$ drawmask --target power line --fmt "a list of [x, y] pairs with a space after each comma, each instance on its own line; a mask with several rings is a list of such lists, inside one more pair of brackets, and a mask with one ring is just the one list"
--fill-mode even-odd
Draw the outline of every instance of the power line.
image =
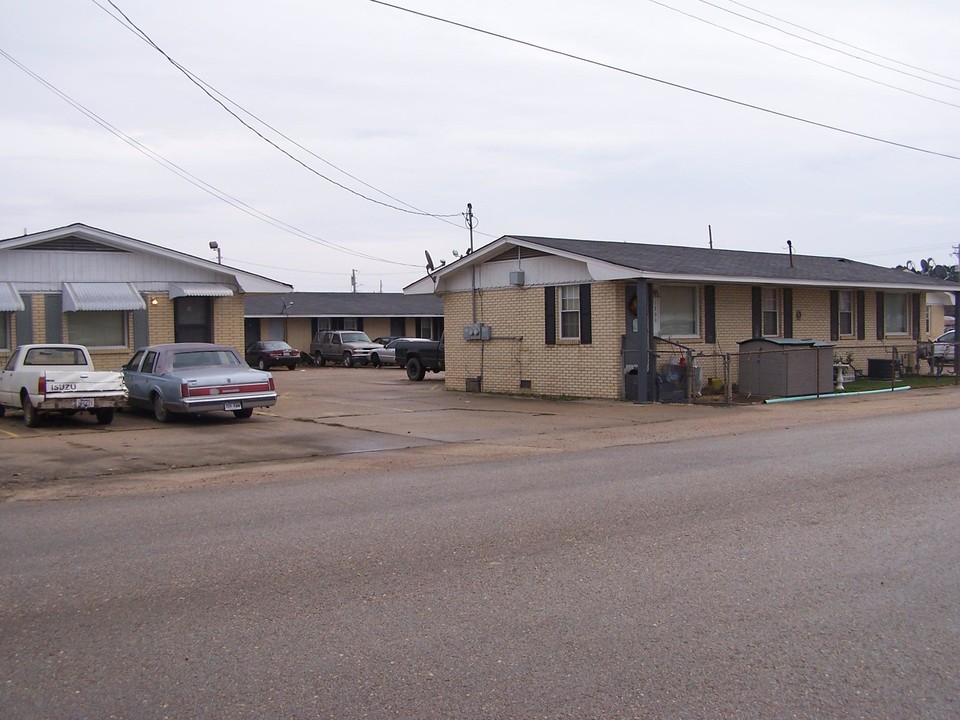
[[[138, 36], [152, 47], [211, 99], [230, 115], [265, 142], [313, 174], [343, 190], [370, 202], [391, 209], [409, 214], [441, 218], [457, 217], [458, 213], [443, 215], [419, 210], [410, 205], [406, 208], [384, 202], [368, 196], [336, 181], [307, 164], [263, 134], [225, 104], [230, 103], [289, 141], [290, 139], [280, 133], [235, 102], [215, 89], [175, 60], [161, 48], [111, 0], [106, 1], [120, 14], [125, 22]], [[110, 14], [97, 0], [91, 0], [99, 7]], [[386, 196], [390, 197], [385, 193], [365, 183], [364, 184]], [[301, 145], [294, 143], [303, 150]]]
[[787, 49], [740, 32], [694, 14], [678, 9], [658, 0], [647, 0], [653, 4], [745, 39], [771, 48], [778, 51], [854, 77], [869, 82], [923, 99], [960, 109], [960, 104], [954, 103], [936, 98], [850, 71], [845, 69]]
[[821, 33], [762, 11], [735, 0], [726, 0], [729, 2], [758, 14], [772, 19], [803, 31], [830, 41], [893, 63], [934, 76], [960, 83], [960, 79], [922, 68], [857, 46], [836, 38]]
[[520, 45], [645, 80], [749, 109], [847, 135], [904, 149], [954, 160], [960, 160], [960, 156], [902, 143], [820, 122], [753, 104], [630, 70], [612, 64], [606, 63], [480, 28], [407, 8], [379, 0], [368, 0], [372, 3], [404, 12], [412, 15], [439, 22]]
[[142, 154], [215, 198], [232, 206], [241, 211], [274, 227], [316, 244], [360, 258], [407, 267], [420, 267], [419, 265], [398, 262], [356, 251], [326, 240], [295, 227], [257, 209], [204, 181], [120, 130], [30, 69], [0, 47], [0, 54], [18, 68], [90, 119], [117, 137]]

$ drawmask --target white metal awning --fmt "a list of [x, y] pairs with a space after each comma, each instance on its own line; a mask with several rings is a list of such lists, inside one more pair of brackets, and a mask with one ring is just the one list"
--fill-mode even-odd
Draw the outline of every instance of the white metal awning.
[[954, 298], [951, 293], [943, 292], [926, 292], [926, 305], [954, 305]]
[[22, 311], [26, 308], [22, 299], [11, 282], [0, 282], [0, 311], [6, 312], [15, 311]]
[[232, 289], [224, 285], [213, 283], [170, 283], [168, 290], [170, 299], [181, 297], [229, 297], [235, 295]]
[[63, 283], [63, 299], [62, 308], [64, 312], [79, 311], [108, 311], [145, 309], [146, 306], [142, 297], [132, 283]]

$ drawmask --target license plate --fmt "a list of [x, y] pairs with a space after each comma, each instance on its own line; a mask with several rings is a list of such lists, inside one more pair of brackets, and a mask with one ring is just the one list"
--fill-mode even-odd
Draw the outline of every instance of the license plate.
[[229, 411], [242, 410], [242, 402], [225, 402], [224, 405], [224, 410]]
[[76, 408], [90, 408], [94, 406], [94, 401], [90, 398], [79, 398], [75, 400]]

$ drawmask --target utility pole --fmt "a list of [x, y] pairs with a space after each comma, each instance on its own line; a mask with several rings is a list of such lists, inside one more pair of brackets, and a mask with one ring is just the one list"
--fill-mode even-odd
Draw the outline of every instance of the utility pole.
[[474, 248], [473, 231], [476, 225], [475, 219], [472, 212], [472, 203], [467, 203], [467, 211], [465, 215], [466, 223], [469, 230], [469, 252], [473, 252]]
[[[467, 211], [464, 216], [469, 232], [469, 236], [470, 246], [468, 251], [471, 255], [474, 249], [473, 236], [473, 231], [477, 223], [472, 211], [472, 203], [467, 203]], [[477, 300], [476, 277], [476, 268], [475, 264], [471, 264], [471, 282], [472, 304], [472, 320], [475, 325], [477, 322]]]

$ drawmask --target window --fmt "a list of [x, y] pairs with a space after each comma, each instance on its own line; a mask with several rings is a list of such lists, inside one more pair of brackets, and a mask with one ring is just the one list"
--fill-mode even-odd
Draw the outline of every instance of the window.
[[838, 291], [838, 320], [839, 334], [843, 336], [852, 336], [854, 333], [854, 304], [852, 291]]
[[906, 293], [885, 293], [884, 302], [884, 326], [886, 335], [894, 335], [907, 334], [909, 330], [909, 314], [908, 310], [909, 306], [908, 297]]
[[11, 313], [7, 312], [0, 312], [0, 349], [8, 349], [10, 346], [10, 321]]
[[659, 286], [655, 307], [655, 333], [662, 337], [699, 337], [699, 303], [697, 287], [688, 286]]
[[773, 288], [762, 288], [762, 336], [778, 336], [780, 327], [779, 322], [779, 297], [777, 289]]
[[560, 291], [560, 337], [564, 339], [580, 339], [580, 291], [579, 286], [573, 286], [561, 286]]
[[70, 342], [95, 347], [114, 347], [127, 345], [127, 311], [76, 311], [67, 313], [67, 329]]
[[353, 317], [349, 317], [347, 318], [343, 318], [342, 329], [347, 330], [358, 330], [359, 328], [357, 318]]

